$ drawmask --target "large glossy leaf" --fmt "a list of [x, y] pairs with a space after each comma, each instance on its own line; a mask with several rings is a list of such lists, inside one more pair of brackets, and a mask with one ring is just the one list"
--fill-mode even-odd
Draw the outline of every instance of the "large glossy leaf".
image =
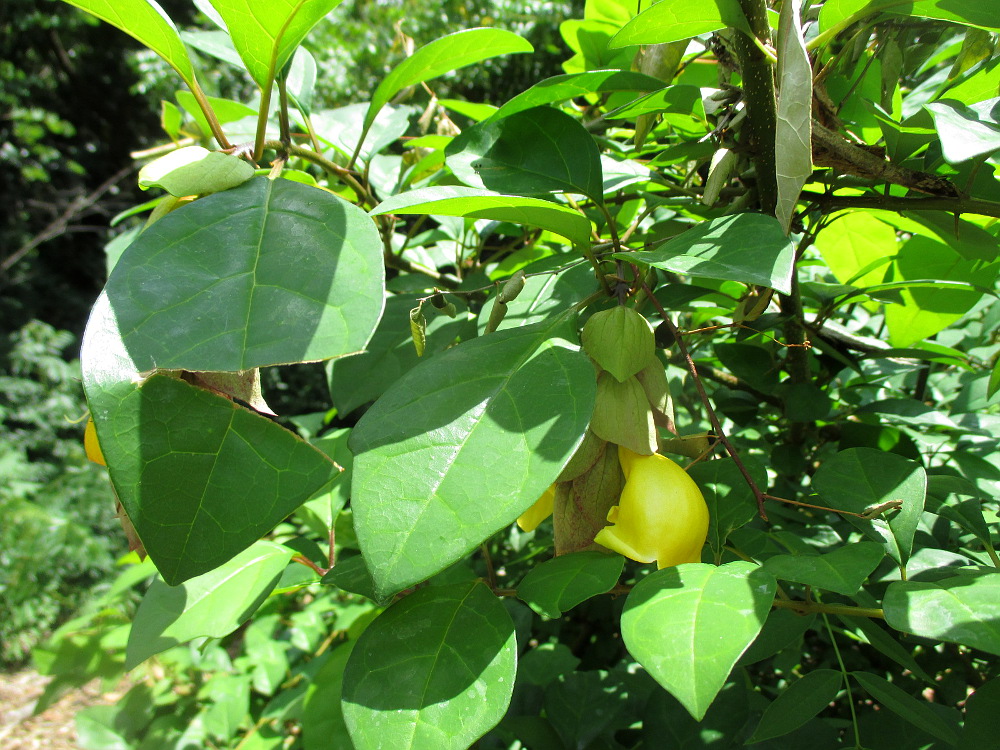
[[1000, 575], [992, 571], [978, 574], [967, 574], [931, 582], [901, 581], [891, 583], [882, 602], [887, 623], [897, 630], [917, 635], [957, 643], [1000, 656]]
[[832, 702], [843, 685], [843, 676], [841, 672], [830, 669], [818, 669], [810, 672], [794, 682], [778, 696], [774, 702], [767, 706], [753, 735], [747, 742], [750, 744], [785, 735], [800, 727], [815, 716]]
[[519, 112], [499, 120], [484, 121], [469, 128], [450, 142], [446, 148], [447, 164], [459, 178], [470, 185], [500, 192], [527, 195], [563, 192], [583, 194], [599, 203], [603, 201], [603, 180], [599, 149], [592, 136], [575, 118], [552, 107], [543, 106]]
[[719, 567], [697, 563], [660, 570], [641, 580], [629, 595], [622, 616], [622, 638], [630, 652], [664, 688], [678, 699], [696, 720], [702, 719], [739, 658], [761, 630], [773, 602], [776, 583], [766, 571], [751, 563], [735, 562]]
[[877, 675], [865, 672], [855, 671], [852, 675], [868, 693], [886, 708], [892, 711], [905, 720], [943, 741], [948, 746], [955, 746], [959, 736], [957, 722], [950, 723], [927, 703], [914, 697], [896, 685]]
[[536, 500], [558, 475], [582, 439], [593, 409], [595, 388], [593, 368], [585, 356], [559, 337], [558, 325], [550, 322], [497, 332], [459, 345], [420, 364], [395, 383], [364, 416], [352, 432], [351, 446], [355, 454], [352, 500], [357, 536], [380, 595], [393, 593], [429, 577], [469, 552], [489, 536], [511, 523]]
[[517, 587], [518, 597], [540, 614], [550, 618], [556, 618], [587, 599], [610, 590], [621, 576], [624, 564], [624, 557], [595, 551], [586, 551], [556, 557], [533, 567]]
[[85, 392], [116, 493], [140, 539], [166, 582], [174, 585], [218, 567], [257, 540], [340, 473], [326, 456], [277, 424], [225, 398], [165, 374], [142, 373], [126, 352], [108, 297], [102, 294], [95, 306], [84, 337], [81, 357]]
[[106, 290], [127, 349], [140, 372], [158, 368], [203, 371], [238, 371], [274, 364], [327, 359], [361, 351], [374, 331], [383, 308], [384, 282], [381, 241], [373, 222], [362, 210], [322, 190], [294, 182], [260, 177], [227, 191], [209, 196], [171, 213], [149, 228], [128, 248], [109, 279]]
[[738, 0], [706, 0], [698, 2], [687, 0], [661, 0], [627, 22], [609, 43], [608, 47], [617, 48], [633, 45], [665, 43], [682, 40], [728, 27], [751, 33], [745, 16]]
[[888, 553], [900, 564], [905, 564], [911, 553], [914, 535], [923, 511], [927, 484], [926, 472], [920, 464], [893, 453], [887, 453], [869, 448], [852, 448], [838, 453], [820, 466], [813, 479], [813, 486], [826, 505], [860, 514], [882, 503], [899, 501], [903, 504], [899, 510], [887, 512], [888, 523], [882, 520], [868, 521], [859, 519], [855, 521], [875, 539], [886, 542]]
[[505, 195], [487, 190], [457, 186], [441, 186], [417, 189], [386, 199], [372, 211], [372, 215], [387, 214], [432, 214], [512, 222], [516, 224], [542, 228], [565, 237], [575, 244], [587, 244], [590, 240], [591, 225], [589, 219], [568, 207], [546, 200], [514, 195]]
[[366, 133], [379, 110], [403, 89], [449, 72], [486, 59], [504, 54], [533, 52], [533, 46], [520, 36], [505, 30], [494, 28], [475, 28], [452, 33], [431, 42], [419, 48], [408, 58], [394, 68], [382, 81], [374, 92], [364, 120], [364, 129]]
[[794, 260], [794, 249], [777, 219], [762, 214], [744, 213], [723, 217], [704, 222], [684, 232], [652, 251], [614, 254], [619, 258], [679, 273], [770, 287], [782, 293], [790, 294]]
[[63, 0], [69, 4], [79, 8], [122, 30], [158, 54], [190, 85], [194, 82], [195, 77], [189, 56], [176, 28], [158, 4], [152, 0]]
[[395, 750], [464, 750], [499, 722], [507, 710], [513, 689], [516, 669], [516, 643], [513, 623], [500, 601], [481, 583], [428, 587], [411, 594], [382, 613], [363, 633], [350, 657], [343, 678], [343, 714], [357, 750], [388, 748]]
[[618, 91], [637, 91], [647, 92], [662, 89], [667, 85], [664, 81], [642, 73], [620, 70], [599, 70], [553, 76], [542, 80], [506, 102], [487, 119], [497, 120], [534, 107], [560, 102], [594, 93], [602, 93]]
[[874, 571], [885, 555], [882, 545], [872, 542], [857, 542], [825, 554], [807, 555], [777, 555], [764, 561], [764, 568], [778, 579], [800, 583], [849, 596], [858, 592], [868, 575]]
[[126, 650], [126, 669], [131, 669], [149, 657], [174, 646], [202, 636], [219, 638], [229, 634], [250, 618], [274, 587], [292, 556], [292, 549], [267, 541], [259, 541], [222, 566], [173, 588], [156, 579], [145, 594], [133, 621]]
[[812, 67], [805, 45], [797, 1], [782, 3], [779, 23], [777, 81], [779, 89], [775, 131], [775, 161], [778, 193], [776, 215], [785, 231], [789, 230], [792, 216], [802, 187], [812, 174], [811, 124], [812, 120]]
[[323, 17], [337, 6], [343, 0], [285, 0], [279, 3], [268, 0], [210, 0], [225, 22], [235, 47], [251, 75], [261, 88], [269, 88], [275, 76], [290, 59], [298, 46], [309, 32]]
[[941, 142], [943, 155], [949, 163], [956, 164], [1000, 150], [1000, 98], [993, 98], [970, 105], [954, 100], [940, 100], [924, 106], [931, 112]]
[[[416, 305], [414, 298], [408, 294], [388, 297], [382, 319], [365, 352], [358, 355], [330, 361], [327, 368], [332, 403], [341, 414], [347, 414], [362, 405], [378, 398], [397, 380], [421, 361], [413, 342], [409, 313]], [[425, 309], [427, 323], [424, 358], [455, 344], [456, 340], [474, 335], [474, 327], [468, 319], [463, 306], [455, 319], [428, 309], [429, 305]]]

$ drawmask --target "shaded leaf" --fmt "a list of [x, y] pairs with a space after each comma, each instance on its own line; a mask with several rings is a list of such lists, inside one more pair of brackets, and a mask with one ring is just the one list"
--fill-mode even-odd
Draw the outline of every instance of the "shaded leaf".
[[166, 581], [173, 585], [217, 567], [252, 544], [340, 473], [327, 457], [283, 427], [223, 397], [161, 373], [143, 379], [125, 349], [108, 298], [102, 294], [94, 308], [84, 338], [81, 358], [85, 393], [116, 492], [142, 542]]
[[794, 682], [779, 695], [765, 710], [757, 727], [746, 744], [751, 744], [773, 738], [783, 736], [795, 730], [813, 718], [834, 700], [843, 683], [843, 675], [838, 671], [830, 669], [818, 669], [810, 672]]
[[532, 568], [517, 587], [517, 596], [539, 614], [551, 618], [556, 618], [586, 600], [611, 589], [619, 579], [624, 566], [624, 558], [618, 555], [611, 555], [600, 552], [579, 552], [554, 558]]
[[850, 674], [868, 693], [886, 708], [928, 733], [950, 745], [955, 745], [958, 739], [958, 727], [947, 722], [926, 703], [915, 698], [897, 686], [875, 674], [854, 671]]
[[203, 371], [239, 371], [267, 365], [326, 359], [361, 351], [369, 339], [382, 313], [384, 277], [381, 240], [373, 223], [363, 211], [322, 190], [286, 180], [271, 181], [260, 176], [234, 189], [217, 193], [175, 210], [142, 233], [123, 255], [105, 287], [126, 346], [140, 372], [158, 368]]
[[599, 149], [592, 136], [577, 119], [552, 107], [543, 106], [519, 112], [499, 120], [488, 120], [469, 127], [449, 143], [445, 150], [447, 163], [457, 177], [467, 184], [503, 193], [534, 195], [561, 192], [578, 193], [589, 197], [598, 203], [603, 202], [603, 179]]
[[882, 545], [872, 542], [857, 542], [825, 554], [809, 555], [777, 555], [764, 561], [764, 568], [778, 579], [796, 582], [849, 596], [857, 593], [866, 579], [875, 569], [885, 556], [885, 551]]
[[431, 748], [463, 750], [499, 722], [508, 709], [516, 671], [516, 644], [513, 624], [504, 607], [484, 584], [462, 584], [423, 588], [394, 604], [371, 623], [358, 641], [344, 671], [342, 709], [351, 737], [358, 750], [390, 747], [394, 749]]
[[889, 502], [899, 501], [902, 508], [892, 513], [887, 525], [883, 520], [870, 521], [846, 517], [875, 539], [887, 542], [887, 551], [899, 564], [905, 564], [911, 553], [914, 535], [923, 511], [927, 484], [926, 472], [918, 463], [894, 454], [867, 448], [852, 448], [838, 453], [820, 466], [813, 479], [813, 486], [828, 506], [862, 514], [869, 508]]

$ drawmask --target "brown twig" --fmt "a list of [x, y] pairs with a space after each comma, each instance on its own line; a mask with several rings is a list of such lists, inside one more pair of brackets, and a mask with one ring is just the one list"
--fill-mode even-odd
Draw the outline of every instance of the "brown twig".
[[109, 190], [136, 168], [133, 164], [121, 169], [88, 194], [78, 197], [72, 201], [64, 211], [38, 234], [9, 256], [0, 263], [0, 272], [5, 272], [36, 247], [66, 232], [70, 221], [92, 206]]
[[645, 282], [641, 280], [641, 287], [655, 307], [675, 338], [678, 348], [697, 389], [701, 400], [705, 407], [715, 433], [724, 446], [753, 493], [758, 506], [758, 513], [762, 520], [768, 521], [764, 505], [765, 495], [752, 477], [744, 464], [738, 452], [726, 435], [712, 405], [702, 382], [697, 366], [693, 360], [677, 328]]

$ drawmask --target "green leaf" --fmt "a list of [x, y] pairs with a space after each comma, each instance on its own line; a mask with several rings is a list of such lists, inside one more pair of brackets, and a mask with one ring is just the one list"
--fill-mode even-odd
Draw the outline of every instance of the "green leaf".
[[918, 463], [894, 454], [867, 448], [852, 448], [838, 453], [820, 466], [813, 478], [813, 486], [828, 506], [861, 514], [874, 506], [893, 501], [901, 501], [902, 505], [899, 511], [888, 511], [889, 522], [849, 518], [874, 538], [887, 543], [887, 551], [900, 564], [905, 564], [912, 550], [914, 534], [923, 512], [927, 483], [926, 472]]
[[338, 475], [337, 467], [323, 454], [277, 424], [218, 395], [161, 373], [143, 377], [125, 349], [107, 295], [100, 295], [85, 332], [81, 357], [85, 392], [116, 493], [138, 535], [164, 579], [172, 586], [213, 569], [240, 553]]
[[966, 699], [965, 718], [959, 747], [967, 748], [978, 747], [989, 747], [996, 739], [996, 725], [992, 722], [996, 720], [997, 712], [1000, 708], [1000, 678], [993, 678], [977, 688], [973, 694]]
[[[564, 313], [566, 309], [597, 290], [597, 284], [592, 267], [587, 264], [579, 264], [563, 271], [527, 277], [524, 288], [517, 298], [508, 303], [507, 313], [497, 330], [502, 330], [531, 324], [555, 318]], [[533, 263], [523, 269], [529, 274], [546, 271], [552, 271], [569, 263], [566, 255], [555, 255]], [[496, 295], [492, 295], [482, 309], [476, 325], [482, 336], [496, 300]]]
[[565, 748], [588, 748], [594, 746], [594, 740], [604, 733], [610, 734], [618, 723], [628, 723], [629, 695], [621, 681], [605, 670], [573, 671], [560, 676], [547, 685], [544, 694], [544, 708], [546, 716], [561, 738]]
[[821, 555], [777, 555], [764, 561], [764, 568], [778, 579], [800, 583], [849, 596], [857, 593], [868, 576], [886, 555], [882, 545], [872, 542], [858, 542]]
[[364, 120], [364, 132], [368, 130], [378, 111], [398, 93], [408, 87], [463, 67], [498, 55], [533, 52], [534, 48], [529, 42], [512, 32], [495, 28], [475, 28], [452, 33], [431, 42], [419, 48], [408, 58], [394, 68], [382, 81], [374, 92]]
[[1000, 359], [994, 365], [988, 382], [987, 395], [988, 398], [992, 398], [1000, 389]]
[[[986, 292], [994, 286], [1000, 270], [1000, 263], [985, 264], [978, 261], [965, 259], [946, 244], [924, 236], [913, 236], [903, 244], [897, 255], [894, 267], [895, 275], [900, 285], [903, 303], [887, 305], [885, 314], [892, 346], [907, 347], [942, 330], [971, 310]], [[919, 284], [915, 280], [935, 280]], [[887, 284], [875, 288], [888, 288]]]
[[648, 92], [662, 89], [668, 84], [658, 79], [642, 73], [620, 70], [600, 70], [554, 76], [540, 81], [506, 102], [487, 119], [496, 120], [536, 107], [560, 102], [594, 93], [603, 93], [621, 91], [637, 91]]
[[352, 747], [341, 705], [344, 673], [349, 658], [357, 641], [347, 641], [336, 648], [315, 674], [310, 679], [303, 702], [301, 724], [304, 750], [325, 750], [332, 747], [348, 749]]
[[875, 674], [855, 671], [851, 673], [852, 677], [874, 698], [886, 708], [892, 711], [908, 722], [948, 744], [954, 746], [958, 739], [958, 727], [949, 723], [926, 703], [915, 698], [897, 686]]
[[957, 164], [980, 156], [984, 156], [1000, 149], [1000, 98], [994, 98], [970, 105], [966, 105], [958, 101], [946, 99], [928, 104], [924, 106], [933, 116], [936, 129], [941, 140], [943, 156], [950, 164]]
[[232, 632], [253, 615], [275, 586], [292, 556], [292, 549], [267, 541], [259, 541], [220, 567], [189, 580], [179, 586], [169, 586], [160, 580], [155, 580], [143, 598], [129, 633], [125, 667], [128, 671], [155, 654], [197, 637], [220, 638]]
[[[864, 287], [880, 283], [885, 277], [887, 268], [898, 249], [895, 229], [866, 212], [857, 211], [839, 214], [816, 238], [816, 245], [833, 274], [841, 283]], [[860, 273], [864, 269], [871, 269]], [[884, 262], [878, 263], [881, 258]]]
[[984, 3], [979, 0], [916, 0], [915, 2], [895, 0], [831, 0], [823, 5], [820, 15], [820, 27], [824, 33], [841, 29], [857, 21], [880, 12], [922, 18], [932, 18], [987, 29], [1000, 29], [994, 6], [990, 3]]
[[664, 688], [678, 699], [696, 720], [702, 719], [739, 658], [759, 633], [773, 602], [776, 583], [766, 571], [751, 563], [735, 562], [719, 567], [703, 564], [686, 564], [656, 571], [639, 582], [628, 596], [622, 616], [622, 638], [630, 652]]
[[[707, 540], [714, 554], [720, 555], [729, 535], [753, 519], [758, 511], [753, 493], [742, 474], [733, 461], [724, 459], [699, 462], [690, 467], [689, 473], [702, 491], [710, 512], [709, 528]], [[767, 474], [760, 462], [750, 461], [745, 460], [752, 477], [762, 490], [767, 487]]]
[[974, 575], [968, 574], [931, 582], [899, 581], [890, 584], [883, 601], [886, 622], [894, 629], [924, 637], [957, 643], [1000, 656], [1000, 575], [992, 571]]
[[784, 230], [788, 232], [797, 201], [803, 185], [812, 175], [812, 153], [811, 134], [812, 112], [812, 67], [805, 45], [797, 2], [784, 2], [781, 7], [777, 46], [778, 57], [777, 74], [778, 94], [775, 133], [775, 162], [778, 190], [776, 215]]
[[343, 714], [357, 750], [384, 748], [403, 750], [422, 748], [465, 750], [502, 719], [510, 702], [516, 670], [516, 643], [513, 623], [501, 602], [481, 582], [422, 588], [393, 605], [372, 622], [361, 636], [350, 657], [343, 678]]
[[351, 445], [355, 455], [352, 501], [358, 538], [380, 595], [393, 593], [433, 575], [471, 551], [485, 539], [514, 521], [554, 481], [581, 441], [594, 407], [595, 380], [593, 368], [585, 356], [558, 337], [557, 324], [549, 322], [502, 331], [464, 343], [423, 362], [397, 381], [364, 416], [352, 432]]
[[195, 76], [188, 53], [173, 23], [159, 5], [153, 0], [63, 0], [69, 4], [79, 8], [125, 32], [152, 50], [167, 62], [190, 87], [195, 85]]
[[517, 587], [518, 598], [527, 603], [536, 613], [549, 618], [556, 618], [589, 598], [608, 591], [617, 583], [624, 566], [624, 558], [619, 555], [610, 555], [597, 551], [586, 551], [556, 557], [533, 567]]
[[362, 351], [381, 317], [384, 294], [382, 246], [376, 227], [362, 210], [324, 191], [295, 182], [259, 177], [233, 189], [208, 196], [172, 212], [145, 231], [124, 253], [105, 287], [126, 346], [140, 372], [158, 368], [203, 371], [239, 371], [267, 365], [327, 359]]
[[632, 253], [615, 253], [614, 257], [679, 273], [770, 287], [784, 294], [790, 294], [794, 260], [794, 249], [776, 218], [754, 213], [743, 213], [719, 218], [699, 224], [675, 237], [655, 250]]
[[216, 151], [211, 151], [199, 146], [191, 146], [176, 150], [145, 165], [139, 172], [138, 185], [144, 190], [157, 186], [177, 197], [219, 192], [238, 186], [253, 177], [254, 169], [249, 163], [237, 157]]
[[598, 203], [603, 203], [603, 181], [600, 151], [591, 134], [574, 118], [552, 107], [543, 106], [519, 112], [499, 120], [488, 120], [469, 127], [449, 143], [445, 150], [447, 163], [458, 178], [470, 185], [500, 192], [527, 195], [567, 192], [585, 195]]
[[834, 700], [843, 683], [843, 675], [838, 671], [830, 669], [818, 669], [810, 672], [791, 684], [788, 688], [779, 694], [776, 700], [767, 706], [756, 729], [746, 744], [751, 744], [783, 736], [797, 729], [818, 714]]
[[372, 211], [371, 215], [392, 214], [428, 214], [454, 216], [476, 219], [488, 219], [541, 228], [563, 236], [579, 246], [590, 243], [591, 226], [590, 220], [582, 214], [567, 207], [548, 200], [512, 195], [505, 195], [487, 190], [457, 186], [437, 186], [413, 190], [384, 200]]
[[252, 77], [262, 89], [269, 89], [275, 77], [290, 59], [298, 46], [313, 27], [343, 0], [291, 0], [277, 4], [266, 0], [211, 0], [228, 27], [234, 45]]
[[[408, 295], [395, 295], [388, 298], [382, 319], [365, 351], [359, 355], [333, 360], [328, 363], [327, 370], [331, 401], [340, 414], [347, 414], [362, 405], [378, 398], [400, 377], [422, 361], [417, 355], [411, 336], [409, 310], [413, 307], [414, 299]], [[474, 330], [463, 307], [455, 319], [428, 311], [429, 319], [426, 331], [426, 357], [444, 350], [460, 339], [474, 336]]]
[[617, 48], [633, 45], [658, 44], [682, 40], [730, 27], [751, 34], [750, 28], [740, 6], [739, 0], [705, 0], [697, 3], [686, 0], [661, 0], [645, 10], [625, 24], [609, 43], [608, 47]]

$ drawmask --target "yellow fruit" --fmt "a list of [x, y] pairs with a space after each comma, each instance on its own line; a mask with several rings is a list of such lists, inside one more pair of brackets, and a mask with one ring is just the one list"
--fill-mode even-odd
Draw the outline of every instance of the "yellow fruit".
[[528, 532], [534, 530], [539, 524], [553, 513], [556, 485], [552, 484], [534, 504], [517, 519], [516, 523], [523, 531]]
[[93, 418], [89, 418], [85, 430], [84, 441], [84, 445], [88, 460], [106, 467], [106, 463], [98, 441], [95, 424]]
[[696, 484], [680, 466], [662, 455], [642, 456], [619, 446], [619, 458], [626, 480], [618, 505], [609, 510], [608, 521], [613, 524], [604, 528], [594, 537], [596, 542], [629, 558], [644, 563], [656, 562], [659, 568], [700, 561], [701, 549], [707, 537], [709, 514], [703, 495]]

